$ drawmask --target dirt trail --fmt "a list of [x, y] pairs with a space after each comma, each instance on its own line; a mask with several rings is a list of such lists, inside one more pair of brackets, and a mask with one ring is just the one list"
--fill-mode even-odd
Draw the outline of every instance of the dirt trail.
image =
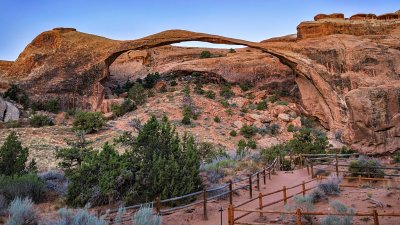
[[[195, 207], [193, 212], [190, 210], [177, 212], [173, 214], [163, 217], [163, 224], [168, 225], [185, 225], [189, 224], [194, 225], [221, 225], [221, 218], [219, 210], [222, 206], [223, 210], [222, 217], [222, 224], [228, 224], [227, 217], [228, 200], [221, 200], [219, 201], [212, 201], [207, 204], [208, 220], [203, 220], [203, 210], [202, 206]], [[306, 181], [311, 179], [306, 169], [292, 171], [294, 172], [286, 173], [281, 171], [271, 177], [271, 181], [268, 178], [265, 186], [261, 180], [260, 184], [260, 193], [267, 193], [280, 189], [284, 186], [289, 187], [299, 184], [303, 181]], [[238, 193], [240, 194], [232, 196], [234, 205], [249, 200], [249, 190], [243, 190]], [[282, 192], [265, 197], [263, 204], [269, 203], [283, 198]], [[252, 222], [260, 217], [258, 214], [251, 214], [240, 221]], [[242, 207], [242, 209], [256, 209], [258, 206], [258, 200], [256, 200]], [[265, 209], [284, 210], [283, 202], [275, 205]], [[288, 196], [301, 191], [301, 187], [300, 187], [287, 191]], [[253, 197], [259, 196], [256, 188], [253, 187]], [[277, 217], [274, 215], [266, 215], [270, 220]], [[316, 184], [314, 184], [310, 183], [306, 185], [306, 189]], [[238, 212], [235, 216], [241, 215]]]

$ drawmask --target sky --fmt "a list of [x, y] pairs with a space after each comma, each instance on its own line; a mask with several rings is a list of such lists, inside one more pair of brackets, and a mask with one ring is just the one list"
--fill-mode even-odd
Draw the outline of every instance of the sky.
[[[82, 32], [94, 34], [120, 40], [136, 39], [168, 29], [182, 29], [219, 35], [253, 41], [259, 41], [274, 37], [296, 33], [296, 26], [302, 21], [311, 21], [317, 13], [328, 13], [342, 12], [347, 17], [357, 13], [370, 13], [381, 14], [400, 10], [400, 0], [394, 0], [173, 0], [169, 1], [165, 0], [143, 0], [139, 1], [131, 0], [41, 0], [0, 0], [0, 60], [15, 60], [25, 47], [41, 32], [58, 27], [72, 27]], [[212, 47], [216, 45], [193, 43], [188, 42], [179, 45], [184, 46], [199, 46]]]

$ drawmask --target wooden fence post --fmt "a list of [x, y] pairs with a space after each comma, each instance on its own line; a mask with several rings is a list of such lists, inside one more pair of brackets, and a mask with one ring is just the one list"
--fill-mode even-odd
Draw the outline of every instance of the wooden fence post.
[[362, 184], [361, 175], [358, 175], [358, 184], [360, 188]]
[[339, 173], [338, 164], [338, 155], [337, 152], [335, 157], [336, 159], [336, 166], [335, 164], [336, 168], [336, 173], [337, 177], [339, 177]]
[[229, 182], [229, 201], [232, 206], [233, 202], [233, 190], [231, 189], [233, 189], [232, 185], [233, 187], [233, 183], [231, 179]]
[[296, 225], [302, 225], [301, 220], [301, 210], [298, 208], [296, 211]]
[[250, 200], [252, 197], [252, 177], [253, 176], [249, 175], [249, 188]]
[[264, 166], [263, 173], [263, 180], [265, 186], [266, 184], [266, 170]]
[[257, 175], [257, 190], [260, 191], [260, 176], [258, 172]]
[[287, 199], [286, 186], [283, 186], [283, 200], [285, 206], [287, 203]]
[[204, 220], [208, 220], [207, 211], [207, 192], [205, 188], [203, 191], [203, 212]]
[[302, 181], [302, 193], [304, 197], [306, 194], [305, 183], [306, 182]]
[[379, 219], [377, 210], [373, 210], [373, 213], [374, 225], [379, 225]]
[[230, 225], [234, 225], [234, 209], [232, 204], [231, 203], [228, 207], [228, 224]]
[[[259, 209], [262, 210], [263, 209], [262, 205], [263, 207], [262, 197], [262, 193], [259, 193], [258, 200], [259, 198]], [[262, 211], [261, 213], [260, 211], [260, 217], [264, 216], [263, 215]]]
[[313, 162], [309, 163], [312, 165], [310, 165], [311, 169], [311, 177], [314, 178], [313, 164]]
[[305, 157], [304, 159], [307, 170], [307, 174], [310, 175], [309, 164], [308, 166], [308, 161]]
[[161, 208], [161, 204], [160, 199], [158, 196], [156, 199], [156, 210], [157, 214], [160, 214]]

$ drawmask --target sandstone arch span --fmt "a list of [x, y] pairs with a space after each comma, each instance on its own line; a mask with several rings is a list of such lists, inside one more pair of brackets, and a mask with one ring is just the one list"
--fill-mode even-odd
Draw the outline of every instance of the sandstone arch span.
[[[380, 81], [382, 85], [391, 84], [382, 88], [378, 91], [387, 94], [389, 101], [386, 111], [382, 111], [382, 118], [374, 115], [378, 110], [372, 110], [364, 120], [356, 115], [362, 107], [356, 97], [363, 96], [367, 102], [374, 102], [373, 96], [384, 96], [384, 94], [371, 95], [368, 90], [357, 90], [359, 83], [355, 87], [342, 81], [339, 86], [335, 83], [338, 75], [343, 74], [350, 76], [349, 72], [357, 72], [359, 68], [345, 63], [353, 57], [360, 58], [359, 53], [348, 56], [350, 49], [365, 52], [372, 48], [391, 55], [391, 60], [400, 55], [397, 51], [387, 52], [387, 48], [399, 49], [398, 43], [386, 40], [388, 44], [378, 46], [375, 42], [360, 37], [338, 36], [331, 36], [317, 40], [299, 40], [291, 43], [267, 42], [258, 43], [225, 37], [181, 30], [172, 30], [166, 31], [135, 40], [123, 41], [118, 41], [76, 31], [72, 29], [64, 29], [60, 28], [42, 33], [31, 42], [19, 56], [6, 75], [8, 79], [17, 81], [30, 95], [32, 99], [57, 98], [65, 105], [74, 107], [78, 106], [90, 110], [96, 110], [100, 108], [103, 102], [104, 89], [99, 82], [108, 76], [110, 64], [121, 54], [130, 50], [140, 50], [187, 41], [200, 41], [218, 44], [230, 44], [241, 45], [259, 49], [276, 57], [284, 64], [290, 67], [296, 73], [296, 81], [299, 87], [302, 102], [306, 111], [320, 120], [325, 127], [332, 130], [344, 130], [348, 141], [364, 146], [372, 150], [379, 148], [385, 151], [394, 151], [400, 147], [400, 130], [399, 125], [393, 125], [397, 120], [400, 106], [394, 102], [400, 94], [398, 82], [389, 80], [387, 84]], [[362, 84], [368, 88], [375, 88], [376, 84], [372, 83]], [[339, 67], [331, 66], [338, 60]], [[382, 107], [373, 105], [376, 108]]]

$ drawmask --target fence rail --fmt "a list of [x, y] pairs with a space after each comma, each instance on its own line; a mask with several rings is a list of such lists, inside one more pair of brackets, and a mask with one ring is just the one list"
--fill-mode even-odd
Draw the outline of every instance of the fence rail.
[[[126, 210], [139, 209], [142, 205], [147, 204], [151, 204], [155, 205], [156, 213], [161, 215], [165, 215], [183, 209], [197, 205], [203, 204], [203, 216], [206, 221], [207, 219], [207, 202], [215, 199], [225, 197], [229, 197], [229, 203], [232, 204], [233, 202], [233, 193], [239, 190], [249, 188], [249, 194], [251, 199], [253, 194], [252, 192], [255, 184], [257, 185], [257, 189], [260, 190], [260, 183], [262, 180], [265, 185], [267, 179], [271, 180], [271, 174], [274, 173], [278, 163], [278, 159], [276, 157], [272, 163], [260, 170], [244, 178], [236, 180], [232, 180], [218, 187], [211, 188], [181, 196], [179, 196], [168, 199], [161, 200], [158, 198], [154, 201], [125, 207]], [[182, 205], [162, 210], [161, 204], [180, 200], [201, 195], [201, 200], [198, 200], [185, 205]], [[102, 213], [98, 212], [98, 214], [103, 214], [108, 213], [108, 220], [112, 220], [111, 215], [114, 213], [118, 212], [119, 208], [116, 208]], [[226, 190], [228, 187], [228, 190], [221, 193], [217, 193], [216, 195], [212, 195], [208, 194], [221, 190]], [[237, 185], [241, 185], [237, 187], [233, 187]], [[241, 183], [246, 182], [246, 185]]]

